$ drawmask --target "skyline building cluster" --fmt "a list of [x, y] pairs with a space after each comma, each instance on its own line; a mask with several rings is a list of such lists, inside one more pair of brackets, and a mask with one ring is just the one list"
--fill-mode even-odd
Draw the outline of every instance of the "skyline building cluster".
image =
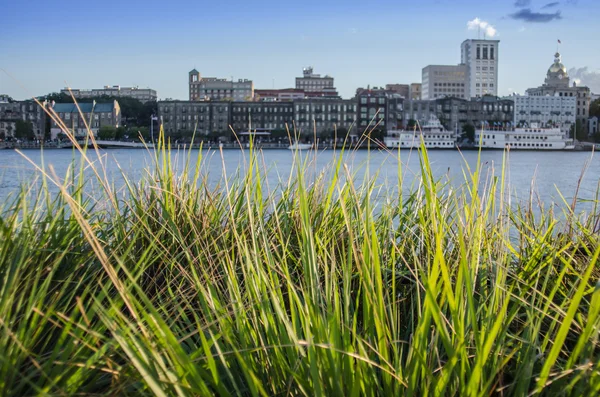
[[[424, 124], [433, 114], [449, 127], [468, 124], [495, 123], [500, 126], [537, 124], [543, 126], [560, 126], [565, 132], [578, 121], [587, 126], [590, 106], [593, 98], [589, 88], [570, 83], [570, 77], [558, 51], [554, 56], [554, 61], [548, 69], [543, 84], [526, 90], [525, 95], [511, 95], [498, 99], [499, 40], [466, 39], [461, 44], [460, 63], [455, 65], [427, 65], [422, 70], [422, 82], [409, 84], [391, 83], [383, 87], [358, 88], [353, 98], [344, 99], [339, 96], [333, 76], [316, 74], [311, 66], [303, 68], [302, 75], [295, 78], [295, 87], [283, 88], [255, 89], [252, 79], [229, 79], [203, 76], [195, 68], [188, 73], [189, 97], [188, 101], [174, 100], [158, 101], [158, 115], [163, 117], [165, 129], [171, 133], [190, 131], [198, 127], [198, 131], [206, 134], [217, 131], [227, 131], [231, 125], [237, 129], [248, 130], [252, 126], [268, 130], [281, 129], [288, 123], [305, 130], [327, 131], [356, 125], [359, 132], [375, 123], [379, 129], [392, 130], [405, 127], [412, 119]], [[97, 96], [130, 97], [145, 102], [157, 100], [156, 90], [133, 87], [106, 86], [100, 89], [62, 89], [62, 93], [73, 94], [76, 99], [91, 99]], [[14, 130], [16, 119], [39, 121], [40, 116], [28, 114], [15, 104], [0, 107], [0, 130], [6, 137]], [[65, 111], [65, 124], [79, 129], [79, 122]], [[118, 116], [106, 120], [107, 125], [119, 125]], [[112, 112], [118, 113], [118, 101]], [[476, 117], [468, 112], [479, 112]], [[485, 115], [489, 108], [492, 115]]]

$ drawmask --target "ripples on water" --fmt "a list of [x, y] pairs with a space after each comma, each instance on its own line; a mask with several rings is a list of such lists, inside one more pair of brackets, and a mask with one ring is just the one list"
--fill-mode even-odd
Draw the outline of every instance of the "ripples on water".
[[[534, 180], [534, 193], [546, 204], [562, 201], [558, 190], [569, 200], [574, 196], [581, 173], [587, 162], [589, 167], [582, 181], [578, 197], [583, 201], [578, 208], [582, 210], [592, 208], [586, 199], [594, 199], [600, 175], [600, 159], [589, 152], [512, 152], [509, 157], [507, 177], [513, 200], [525, 201], [529, 199], [532, 184]], [[363, 181], [366, 175], [373, 177], [386, 193], [397, 191], [398, 171], [397, 151], [392, 154], [383, 151], [366, 151], [362, 150], [344, 154], [344, 162], [356, 176], [356, 183]], [[132, 181], [138, 181], [152, 162], [152, 154], [140, 149], [114, 149], [100, 152], [106, 157], [106, 170], [110, 180], [119, 188], [123, 186], [121, 171]], [[20, 154], [11, 150], [0, 150], [0, 201], [4, 202], [16, 193], [21, 186], [32, 184], [39, 172]], [[455, 151], [430, 151], [429, 155], [432, 171], [437, 178], [448, 178], [452, 186], [457, 187], [464, 185], [463, 170], [467, 164], [472, 170], [476, 166], [478, 153], [474, 151], [459, 152]], [[203, 150], [203, 167], [210, 187], [214, 187], [223, 182], [223, 170], [230, 177], [239, 169], [244, 170], [249, 151], [225, 150], [222, 159], [219, 151]], [[286, 181], [294, 167], [294, 153], [288, 150], [266, 150], [259, 154], [269, 188], [274, 191], [281, 181]], [[419, 152], [401, 151], [401, 158], [405, 192], [420, 178]], [[43, 154], [45, 166], [52, 166], [58, 176], [64, 177], [75, 156], [73, 151], [65, 150], [47, 150]], [[301, 158], [307, 156], [311, 161], [307, 170], [309, 178], [328, 168], [339, 154], [332, 151], [322, 151], [314, 158], [314, 153], [302, 153]], [[485, 151], [480, 154], [485, 174], [493, 168], [496, 175], [500, 176], [503, 153], [499, 151]], [[22, 152], [36, 164], [42, 165], [42, 153], [36, 149]], [[177, 166], [180, 171], [186, 155], [180, 152], [172, 151]], [[194, 164], [200, 152], [194, 149], [190, 158]], [[92, 159], [97, 158], [95, 153], [89, 152]], [[91, 172], [88, 180], [94, 182]]]

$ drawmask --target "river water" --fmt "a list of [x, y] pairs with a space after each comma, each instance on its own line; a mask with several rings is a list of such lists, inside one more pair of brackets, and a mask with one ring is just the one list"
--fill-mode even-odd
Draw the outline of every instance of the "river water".
[[[580, 184], [578, 195], [582, 209], [591, 208], [587, 200], [594, 199], [598, 186], [600, 174], [600, 157], [589, 152], [553, 152], [515, 151], [508, 155], [506, 172], [508, 184], [513, 200], [528, 200], [532, 191], [537, 198], [546, 204], [562, 201], [560, 193], [570, 201], [574, 196], [583, 170], [586, 169]], [[77, 156], [73, 151], [67, 149], [42, 151], [36, 150], [25, 150], [21, 153], [11, 150], [0, 150], [0, 202], [6, 202], [23, 186], [35, 186], [39, 181], [39, 173], [31, 162], [40, 166], [52, 167], [58, 176], [64, 177], [69, 166]], [[398, 185], [398, 173], [402, 173], [405, 190], [420, 179], [420, 164], [418, 151], [400, 151], [400, 159], [402, 167], [398, 166], [398, 152], [357, 150], [343, 154], [343, 161], [358, 182], [373, 178], [384, 189], [394, 191]], [[109, 149], [101, 152], [107, 175], [117, 188], [122, 185], [121, 171], [132, 181], [138, 181], [152, 161], [154, 155], [139, 149]], [[190, 155], [193, 163], [201, 153], [203, 157], [203, 170], [211, 187], [217, 186], [223, 179], [224, 174], [231, 176], [239, 170], [243, 174], [249, 154], [246, 150], [225, 150], [221, 153], [217, 150], [193, 150]], [[447, 179], [455, 188], [464, 185], [464, 172], [469, 165], [473, 170], [477, 163], [478, 151], [450, 151], [432, 151], [428, 153], [433, 174], [438, 178]], [[278, 184], [284, 183], [295, 168], [294, 161], [299, 159], [292, 151], [285, 150], [265, 150], [259, 153], [259, 161], [264, 172], [266, 181], [271, 189], [276, 189]], [[323, 151], [318, 153], [310, 152], [300, 153], [300, 160], [308, 162], [307, 172], [313, 175], [330, 168], [332, 163], [341, 154], [333, 151]], [[499, 177], [503, 160], [504, 153], [500, 151], [485, 151], [480, 153], [484, 173], [495, 172]], [[173, 150], [171, 154], [179, 170], [186, 154]], [[93, 186], [93, 178], [88, 170], [86, 175]], [[97, 155], [91, 152], [89, 157], [96, 159]]]

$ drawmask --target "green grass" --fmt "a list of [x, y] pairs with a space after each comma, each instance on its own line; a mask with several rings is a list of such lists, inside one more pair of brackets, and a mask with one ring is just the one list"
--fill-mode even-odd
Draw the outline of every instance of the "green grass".
[[[153, 154], [155, 161], [141, 181], [126, 180], [126, 194], [116, 191], [103, 172], [103, 158], [93, 151], [77, 151], [80, 159], [61, 183], [50, 167], [39, 170], [45, 187], [36, 196], [25, 190], [0, 211], [0, 395], [69, 395], [80, 394], [185, 396], [228, 395], [386, 396], [489, 395], [594, 395], [600, 393], [600, 352], [598, 342], [600, 304], [598, 216], [596, 206], [588, 217], [576, 217], [568, 203], [559, 204], [565, 213], [507, 205], [508, 191], [501, 168], [499, 175], [465, 167], [464, 187], [457, 189], [433, 177], [426, 150], [420, 151], [420, 181], [406, 194], [389, 195], [375, 208], [372, 197], [383, 194], [369, 178], [355, 185], [346, 182], [354, 177], [339, 158], [310, 184], [304, 174], [311, 170], [310, 159], [299, 158], [292, 176], [277, 187], [265, 185], [261, 154], [253, 151], [246, 159], [247, 172], [223, 178], [219, 187], [209, 188], [201, 154], [195, 163], [188, 151], [185, 168], [176, 171], [165, 141]], [[83, 170], [92, 171], [101, 190], [90, 196]], [[50, 184], [57, 184], [61, 194], [50, 195]], [[407, 190], [400, 176], [399, 191]]]

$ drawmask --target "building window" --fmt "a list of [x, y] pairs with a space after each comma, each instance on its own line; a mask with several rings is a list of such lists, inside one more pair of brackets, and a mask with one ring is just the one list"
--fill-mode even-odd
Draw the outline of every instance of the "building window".
[[490, 59], [492, 59], [493, 61], [494, 57], [494, 49], [492, 46], [490, 49]]
[[488, 49], [486, 45], [483, 49], [483, 59], [488, 59]]

